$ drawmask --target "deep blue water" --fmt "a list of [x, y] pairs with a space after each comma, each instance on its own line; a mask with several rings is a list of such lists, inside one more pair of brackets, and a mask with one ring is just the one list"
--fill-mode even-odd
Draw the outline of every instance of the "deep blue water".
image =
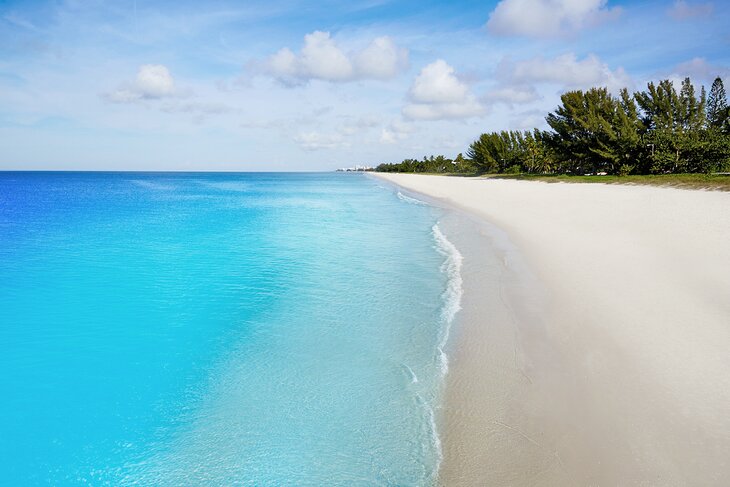
[[443, 369], [442, 344], [454, 290], [449, 251], [435, 225], [438, 211], [410, 200], [362, 174], [82, 173], [0, 173], [0, 485], [427, 485], [432, 483], [440, 455], [434, 421]]

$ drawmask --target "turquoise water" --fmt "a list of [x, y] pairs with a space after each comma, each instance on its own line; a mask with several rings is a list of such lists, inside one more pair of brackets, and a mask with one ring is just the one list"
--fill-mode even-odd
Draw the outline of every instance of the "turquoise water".
[[430, 485], [441, 455], [434, 420], [445, 363], [441, 350], [460, 293], [456, 255], [437, 227], [438, 211], [360, 174], [0, 173], [0, 471], [1, 485]]

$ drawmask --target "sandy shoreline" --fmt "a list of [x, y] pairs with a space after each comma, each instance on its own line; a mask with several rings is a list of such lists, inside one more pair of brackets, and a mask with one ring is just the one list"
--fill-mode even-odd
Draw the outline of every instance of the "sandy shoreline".
[[[730, 470], [730, 193], [694, 191], [655, 187], [566, 184], [391, 174], [377, 176], [465, 211], [463, 219], [444, 222], [444, 231], [464, 255], [464, 305], [460, 325], [453, 338], [442, 433], [444, 456], [440, 477], [442, 485], [726, 485]], [[513, 244], [520, 254], [509, 254]]]

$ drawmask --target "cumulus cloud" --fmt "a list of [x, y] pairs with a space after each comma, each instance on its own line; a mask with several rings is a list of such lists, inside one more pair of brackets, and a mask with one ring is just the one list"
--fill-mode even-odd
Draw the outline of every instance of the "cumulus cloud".
[[585, 28], [616, 17], [621, 13], [619, 7], [609, 8], [606, 0], [501, 0], [491, 13], [487, 25], [488, 30], [495, 35], [508, 36], [519, 36], [541, 38], [559, 37], [569, 35]]
[[571, 53], [551, 59], [540, 57], [518, 62], [512, 65], [508, 63], [502, 68], [507, 70], [506, 75], [511, 82], [528, 84], [533, 83], [554, 83], [559, 84], [566, 89], [585, 89], [595, 86], [604, 86], [613, 91], [617, 91], [624, 87], [632, 87], [633, 83], [629, 75], [621, 67], [611, 71], [609, 66], [594, 55], [590, 55], [581, 60]]
[[409, 91], [410, 103], [403, 108], [403, 115], [409, 119], [426, 120], [450, 119], [467, 118], [482, 115], [485, 108], [480, 104], [467, 85], [456, 77], [454, 69], [443, 60], [437, 60], [423, 68], [415, 80]]
[[680, 21], [698, 17], [704, 17], [710, 15], [713, 11], [713, 5], [710, 3], [692, 3], [682, 0], [676, 0], [672, 6], [667, 10], [667, 14], [676, 20]]
[[455, 77], [454, 69], [443, 60], [438, 60], [423, 68], [418, 77], [416, 78], [410, 91], [410, 96], [414, 101], [424, 103], [443, 103], [458, 102], [464, 99], [468, 94], [468, 87]]
[[175, 85], [174, 80], [167, 67], [160, 65], [147, 64], [139, 67], [137, 75], [134, 81], [126, 83], [118, 89], [105, 95], [107, 99], [114, 102], [121, 103], [125, 103], [132, 102], [144, 99], [159, 99], [169, 97], [175, 95]]
[[266, 60], [263, 67], [265, 72], [287, 84], [298, 84], [314, 79], [336, 82], [343, 82], [367, 79], [391, 79], [406, 68], [408, 64], [408, 53], [406, 49], [400, 48], [387, 36], [378, 37], [362, 50], [354, 52], [347, 52], [341, 49], [330, 36], [329, 32], [316, 31], [304, 36], [304, 44], [299, 55], [284, 47]]
[[397, 47], [389, 37], [383, 36], [375, 39], [364, 49], [355, 55], [354, 65], [357, 75], [362, 78], [389, 79], [394, 77], [408, 66], [408, 52], [406, 49]]

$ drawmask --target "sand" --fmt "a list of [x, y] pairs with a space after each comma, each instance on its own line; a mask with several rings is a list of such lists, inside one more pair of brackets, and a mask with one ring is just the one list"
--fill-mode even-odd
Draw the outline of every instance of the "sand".
[[441, 424], [444, 455], [439, 478], [442, 485], [704, 485], [727, 485], [730, 480], [730, 193], [641, 186], [553, 183], [392, 174], [377, 176], [458, 209], [455, 216], [444, 218], [444, 232], [464, 254], [464, 307], [450, 342], [450, 364]]

